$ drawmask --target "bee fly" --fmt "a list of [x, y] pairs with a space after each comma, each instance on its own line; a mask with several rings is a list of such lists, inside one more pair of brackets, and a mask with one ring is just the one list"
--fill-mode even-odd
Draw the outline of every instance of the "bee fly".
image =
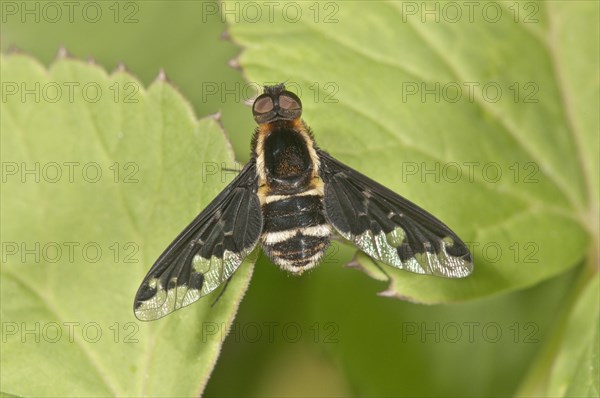
[[211, 292], [228, 279], [258, 243], [273, 263], [296, 275], [315, 267], [323, 256], [333, 233], [338, 233], [372, 258], [397, 268], [417, 273], [459, 278], [469, 275], [473, 268], [472, 256], [465, 244], [444, 224], [426, 211], [369, 178], [345, 165], [317, 147], [310, 130], [301, 118], [302, 106], [299, 98], [281, 84], [274, 86], [266, 86], [263, 94], [257, 97], [253, 105], [253, 116], [258, 125], [252, 139], [252, 157], [239, 174], [191, 223], [171, 244], [157, 260], [143, 281], [135, 297], [134, 312], [139, 320], [153, 320], [192, 303]]

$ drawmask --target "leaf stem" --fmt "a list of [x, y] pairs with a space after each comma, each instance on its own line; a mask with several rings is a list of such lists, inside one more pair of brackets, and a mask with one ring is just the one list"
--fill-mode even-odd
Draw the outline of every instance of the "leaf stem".
[[[585, 263], [578, 266], [579, 270], [572, 288], [567, 295], [565, 302], [557, 315], [554, 330], [546, 340], [544, 345], [532, 363], [520, 386], [516, 391], [515, 396], [520, 397], [532, 397], [547, 396], [547, 391], [554, 363], [562, 345], [565, 332], [566, 332], [568, 321], [574, 307], [597, 271], [593, 263], [597, 257], [593, 255], [589, 255]], [[588, 263], [592, 261], [592, 266]]]

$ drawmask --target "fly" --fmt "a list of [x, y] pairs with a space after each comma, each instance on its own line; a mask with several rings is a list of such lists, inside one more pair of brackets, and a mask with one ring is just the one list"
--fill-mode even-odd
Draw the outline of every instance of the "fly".
[[259, 245], [271, 261], [287, 271], [298, 275], [316, 266], [324, 255], [333, 234], [339, 234], [373, 259], [410, 272], [456, 278], [467, 277], [473, 271], [473, 258], [467, 247], [453, 231], [438, 219], [406, 199], [337, 160], [317, 146], [310, 129], [301, 118], [303, 108], [299, 98], [281, 84], [265, 87], [264, 93], [255, 99], [252, 110], [257, 126], [252, 141], [252, 157], [239, 174], [179, 235], [156, 261], [144, 279], [135, 297], [134, 312], [139, 320], [158, 319], [203, 297], [228, 280], [248, 255]]

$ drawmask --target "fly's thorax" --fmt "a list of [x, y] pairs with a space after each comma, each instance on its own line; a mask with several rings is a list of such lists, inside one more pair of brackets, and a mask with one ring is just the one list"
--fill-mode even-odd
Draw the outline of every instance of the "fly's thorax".
[[288, 120], [259, 124], [255, 132], [253, 140], [253, 152], [257, 162], [257, 171], [259, 178], [259, 186], [268, 188], [269, 192], [280, 194], [290, 194], [306, 190], [314, 178], [319, 176], [320, 161], [317, 155], [313, 137], [309, 130], [300, 118], [293, 120]]

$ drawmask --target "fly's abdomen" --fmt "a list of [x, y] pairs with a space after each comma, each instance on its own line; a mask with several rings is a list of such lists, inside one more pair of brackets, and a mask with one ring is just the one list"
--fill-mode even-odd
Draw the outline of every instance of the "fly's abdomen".
[[300, 273], [315, 266], [323, 256], [328, 245], [331, 229], [323, 214], [322, 197], [318, 194], [307, 194], [287, 195], [275, 195], [267, 196], [265, 202], [262, 206], [264, 220], [264, 224], [261, 242], [263, 249], [274, 263], [293, 273]]

